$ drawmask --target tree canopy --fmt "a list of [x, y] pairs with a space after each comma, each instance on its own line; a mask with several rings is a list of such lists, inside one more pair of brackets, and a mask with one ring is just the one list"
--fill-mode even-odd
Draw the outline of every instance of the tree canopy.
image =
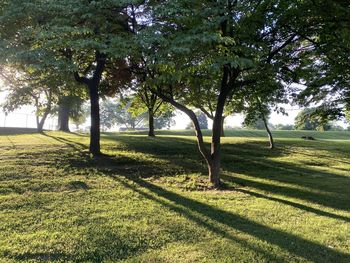
[[[164, 112], [169, 117], [175, 108], [188, 115], [194, 125], [199, 151], [208, 167], [209, 179], [214, 186], [220, 186], [221, 139], [225, 117], [233, 113], [245, 113], [247, 124], [262, 118], [272, 143], [272, 135], [268, 128], [267, 117], [272, 111], [284, 112], [280, 104], [294, 102], [306, 107], [316, 107], [313, 115], [322, 125], [331, 120], [343, 118], [349, 107], [350, 4], [346, 1], [325, 0], [281, 1], [274, 0], [252, 1], [243, 0], [225, 1], [173, 1], [58, 0], [12, 1], [0, 2], [0, 66], [9, 70], [17, 80], [12, 85], [14, 93], [7, 103], [9, 110], [22, 101], [29, 101], [29, 97], [20, 95], [39, 89], [50, 95], [45, 101], [49, 104], [60, 96], [66, 96], [68, 92], [83, 87], [90, 100], [90, 153], [100, 155], [100, 129], [101, 117], [105, 127], [111, 127], [123, 113], [139, 115], [141, 111], [148, 113], [149, 135], [154, 136], [154, 120]], [[196, 110], [202, 110], [213, 122], [210, 149], [204, 142], [200, 121], [196, 115]], [[105, 104], [100, 112], [100, 98], [114, 97], [119, 93], [128, 94], [128, 103], [118, 104], [119, 108]], [[80, 85], [68, 85], [73, 78]]]

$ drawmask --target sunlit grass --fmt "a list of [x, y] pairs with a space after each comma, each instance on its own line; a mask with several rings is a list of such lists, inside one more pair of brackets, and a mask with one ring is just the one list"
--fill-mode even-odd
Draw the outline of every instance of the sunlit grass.
[[[262, 137], [224, 137], [222, 173], [225, 188], [219, 191], [209, 190], [206, 180], [206, 167], [197, 151], [194, 138], [181, 133], [173, 134], [164, 133], [156, 138], [151, 138], [138, 134], [103, 134], [102, 149], [108, 156], [94, 159], [87, 153], [88, 137], [84, 135], [51, 132], [44, 134], [1, 135], [0, 141], [0, 262], [29, 261], [95, 262], [104, 261], [153, 262], [350, 262], [350, 141], [336, 141], [345, 137], [347, 133], [329, 136], [324, 133], [315, 133], [316, 141], [303, 141], [298, 134], [291, 133], [276, 139], [277, 148], [274, 152], [268, 149], [266, 139]], [[323, 140], [331, 138], [335, 141]]]

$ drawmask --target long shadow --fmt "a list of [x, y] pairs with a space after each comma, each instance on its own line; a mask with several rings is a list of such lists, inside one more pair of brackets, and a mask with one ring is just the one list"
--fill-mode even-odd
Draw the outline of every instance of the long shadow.
[[43, 135], [59, 142], [63, 144], [65, 144], [69, 146], [77, 151], [86, 150], [88, 149], [88, 146], [82, 143], [76, 142], [77, 141], [68, 140], [68, 139], [56, 136], [49, 135], [48, 133], [44, 133], [41, 135]]
[[[286, 232], [268, 227], [253, 221], [206, 204], [180, 195], [162, 188], [137, 177], [126, 177], [136, 183], [138, 187], [133, 186], [126, 183], [124, 185], [148, 198], [165, 206], [171, 210], [184, 216], [211, 231], [232, 239], [229, 234], [218, 226], [219, 223], [231, 229], [240, 231], [277, 246], [305, 259], [316, 262], [348, 262], [350, 259], [350, 255], [342, 252], [336, 251], [327, 247]], [[156, 195], [157, 198], [140, 189], [140, 187], [147, 189]], [[159, 197], [163, 198], [175, 204], [162, 201]], [[206, 219], [214, 220], [210, 224]], [[203, 216], [202, 219], [196, 214]], [[115, 176], [113, 178], [118, 179]]]
[[250, 195], [255, 197], [273, 201], [288, 205], [305, 211], [313, 213], [318, 215], [336, 219], [342, 220], [346, 222], [350, 222], [350, 218], [345, 216], [335, 214], [318, 209], [301, 204], [286, 200], [261, 194], [244, 189], [240, 188], [236, 188], [235, 191]]
[[[255, 181], [247, 178], [235, 177], [229, 176], [224, 173], [222, 177], [225, 181], [238, 184], [271, 193], [304, 200], [317, 204], [346, 211], [350, 210], [348, 198], [342, 198], [331, 193], [327, 194], [323, 193], [317, 193], [310, 191], [284, 186], [273, 185]], [[127, 148], [149, 154], [156, 152], [157, 158], [162, 158], [173, 163], [175, 167], [180, 167], [180, 169], [189, 172], [199, 171], [205, 173], [206, 171], [205, 167], [202, 163], [200, 158], [190, 157], [193, 155], [187, 151], [187, 148], [175, 141], [179, 146], [172, 149], [173, 154], [181, 152], [185, 158], [169, 158], [169, 144], [163, 145], [169, 141], [168, 138], [160, 140], [162, 144], [157, 143], [157, 147], [153, 147], [151, 151], [145, 140], [140, 144], [140, 138], [134, 138], [126, 142], [122, 142], [127, 144]], [[160, 167], [148, 162], [142, 162], [127, 158], [115, 157], [114, 161], [109, 157], [99, 159], [98, 163], [95, 162], [90, 165], [100, 165], [100, 168], [104, 167], [111, 172], [121, 172], [127, 167], [129, 173], [136, 173], [143, 177], [154, 176], [160, 176], [165, 173], [169, 176], [178, 174], [179, 170], [175, 170], [169, 171], [169, 169], [164, 170]], [[266, 166], [263, 165], [254, 167], [250, 170], [251, 163], [247, 162], [239, 165], [245, 168], [242, 172], [252, 177], [275, 180], [285, 183], [293, 183], [314, 189], [319, 189], [311, 184], [316, 182], [306, 183], [299, 183], [302, 179], [299, 175], [297, 179], [293, 178], [285, 179], [279, 174], [294, 171], [293, 166], [287, 165], [287, 169], [279, 168], [277, 173], [281, 178], [266, 176]], [[349, 221], [349, 218], [340, 216], [307, 206], [291, 202], [276, 198], [275, 200], [284, 203], [289, 202], [288, 204], [300, 209], [320, 215]], [[63, 138], [59, 138], [52, 136], [48, 136], [53, 139], [66, 144], [78, 151], [83, 149], [87, 149], [86, 145]], [[87, 165], [86, 160], [75, 160], [71, 159], [71, 165], [77, 165], [82, 166]], [[300, 169], [309, 173], [315, 172], [305, 169]], [[90, 156], [87, 153], [85, 157], [90, 160]], [[259, 171], [263, 170], [265, 167], [265, 172], [260, 174]], [[152, 145], [154, 141], [147, 142]], [[326, 174], [326, 176], [332, 176], [332, 174]], [[276, 173], [275, 168], [272, 173]], [[185, 141], [187, 144], [192, 142]], [[321, 188], [322, 192], [325, 189]]]
[[[222, 166], [224, 170], [233, 173], [241, 173], [247, 175], [252, 178], [258, 178], [271, 180], [283, 183], [291, 184], [312, 190], [318, 190], [320, 194], [310, 191], [285, 186], [281, 187], [277, 186], [263, 185], [254, 181], [224, 177], [232, 182], [236, 182], [263, 190], [288, 196], [302, 199], [333, 208], [345, 210], [350, 210], [349, 202], [350, 198], [345, 192], [341, 193], [350, 183], [350, 178], [345, 176], [323, 172], [293, 165], [274, 161], [268, 158], [264, 158], [265, 154], [269, 157], [283, 155], [283, 150], [276, 151], [272, 152], [267, 149], [260, 150], [259, 144], [252, 144], [246, 145], [242, 144], [230, 149], [223, 150], [223, 159]], [[157, 138], [157, 141], [148, 141], [143, 138], [118, 138], [112, 137], [112, 141], [116, 139], [126, 145], [125, 148], [140, 152], [154, 155], [158, 158], [170, 161], [175, 165], [181, 166], [188, 171], [194, 171], [206, 173], [206, 168], [199, 155], [195, 154], [188, 150], [188, 144], [195, 146], [195, 142], [184, 139], [174, 138]], [[335, 186], [334, 179], [343, 182]], [[237, 153], [244, 151], [244, 156], [237, 156]], [[180, 154], [180, 158], [176, 157]]]
[[[240, 244], [245, 247], [249, 248], [249, 249], [262, 255], [266, 258], [272, 260], [276, 260], [279, 262], [284, 262], [285, 260], [277, 255], [269, 252], [251, 244], [245, 240], [241, 238], [235, 236], [231, 234], [215, 224], [209, 223], [206, 218], [202, 218], [198, 216], [194, 213], [189, 211], [187, 207], [183, 207], [176, 205], [170, 203], [162, 200], [140, 189], [140, 187], [136, 187], [132, 185], [127, 183], [116, 176], [111, 175], [109, 176], [116, 180], [124, 186], [138, 193], [148, 199], [154, 201], [183, 216], [198, 224], [199, 226], [203, 227], [219, 236], [226, 238], [232, 241]], [[133, 178], [132, 181], [138, 183], [138, 185], [144, 187], [141, 182], [141, 178]], [[128, 176], [127, 179], [131, 179]]]
[[[217, 208], [164, 189], [142, 179], [146, 174], [146, 176], [153, 172], [159, 171], [159, 167], [146, 162], [139, 163], [136, 159], [127, 164], [132, 164], [137, 169], [138, 173], [130, 173], [130, 169], [125, 169], [120, 161], [115, 158], [104, 156], [91, 164], [105, 175], [109, 176], [122, 183], [126, 186], [148, 198], [159, 203], [197, 223], [199, 225], [206, 228], [212, 232], [247, 246], [251, 249], [260, 253], [269, 259], [283, 262], [283, 257], [282, 259], [258, 247], [251, 245], [247, 241], [237, 238], [223, 229], [220, 224], [233, 230], [240, 231], [277, 246], [295, 255], [302, 257], [307, 260], [318, 262], [348, 262], [350, 259], [350, 255], [345, 253], [336, 251], [330, 248], [283, 231], [270, 228], [266, 226], [243, 217]], [[294, 206], [298, 208], [324, 216], [336, 218], [336, 215], [287, 201], [271, 198], [271, 200]], [[81, 149], [82, 144], [61, 138], [58, 141], [69, 143], [67, 144], [76, 149]], [[136, 186], [131, 185], [120, 179], [114, 174], [119, 174], [135, 183]], [[138, 170], [137, 166], [146, 164], [150, 166], [150, 171]], [[281, 194], [290, 195], [289, 191], [295, 191], [295, 189], [289, 189], [286, 194], [287, 189], [281, 190]], [[263, 188], [256, 182], [251, 182], [252, 187]], [[276, 191], [275, 187], [268, 188], [264, 186], [267, 191], [272, 192]], [[147, 189], [155, 195], [145, 192], [142, 188]], [[340, 219], [348, 221], [348, 218], [338, 218]], [[208, 219], [214, 221], [211, 224]], [[165, 199], [165, 201], [159, 198]], [[114, 168], [119, 167], [119, 169]]]

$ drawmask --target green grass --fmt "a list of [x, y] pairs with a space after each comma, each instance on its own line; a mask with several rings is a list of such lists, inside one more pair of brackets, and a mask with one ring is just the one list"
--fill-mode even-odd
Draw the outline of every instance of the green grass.
[[350, 262], [350, 138], [348, 133], [312, 133], [317, 141], [303, 141], [298, 132], [275, 133], [277, 148], [274, 152], [268, 149], [266, 139], [259, 136], [239, 137], [240, 131], [230, 137], [223, 138], [222, 174], [225, 185], [223, 190], [209, 190], [206, 181], [206, 168], [197, 151], [194, 138], [179, 132], [175, 133], [163, 132], [161, 136], [152, 139], [140, 134], [103, 134], [102, 146], [107, 156], [93, 159], [87, 152], [87, 135], [52, 132], [44, 134], [17, 134], [1, 133], [0, 144], [0, 262], [36, 262], [45, 261], [68, 262], [302, 262]]
[[[272, 132], [275, 138], [289, 138], [298, 139], [305, 135], [314, 137], [315, 139], [328, 140], [350, 140], [350, 131], [328, 131], [324, 132], [312, 131], [298, 130], [292, 131], [276, 130]], [[262, 130], [226, 130], [224, 134], [228, 137], [243, 137], [254, 138], [267, 137], [266, 131]], [[194, 136], [195, 134], [194, 130], [181, 130], [177, 131], [171, 130], [162, 130], [156, 132], [161, 135], [184, 136]], [[137, 132], [125, 132], [121, 134], [140, 135], [147, 135], [147, 131], [139, 131]], [[211, 136], [211, 130], [204, 130], [203, 133], [206, 136]]]

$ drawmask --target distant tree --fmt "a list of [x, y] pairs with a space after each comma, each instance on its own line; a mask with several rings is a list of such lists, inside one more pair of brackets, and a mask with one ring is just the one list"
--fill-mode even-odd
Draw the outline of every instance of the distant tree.
[[330, 123], [330, 127], [329, 130], [332, 131], [344, 131], [345, 129], [341, 126], [335, 123]]
[[199, 112], [197, 115], [197, 120], [198, 118], [199, 125], [201, 129], [208, 129], [208, 121], [206, 116], [203, 112]]
[[294, 125], [290, 124], [278, 124], [274, 126], [274, 129], [279, 130], [294, 130]]
[[248, 123], [243, 123], [243, 126], [249, 129], [260, 130], [265, 130], [265, 127], [264, 122], [262, 118], [257, 118], [256, 120], [251, 123], [247, 124]]
[[124, 104], [128, 105], [128, 112], [132, 114], [132, 117], [136, 118], [141, 115], [147, 114], [148, 119], [147, 123], [149, 128], [148, 136], [153, 137], [155, 136], [155, 129], [160, 129], [167, 126], [171, 126], [171, 120], [174, 115], [173, 113], [174, 109], [170, 104], [166, 103], [160, 99], [157, 95], [153, 93], [146, 87], [141, 87], [139, 91], [131, 96], [124, 98]]
[[78, 120], [79, 119], [78, 115], [81, 115], [81, 108], [84, 102], [84, 98], [83, 100], [80, 96], [70, 95], [64, 95], [59, 98], [58, 103], [57, 111], [58, 113], [58, 130], [68, 132], [70, 132], [69, 125], [69, 120], [74, 119]]
[[162, 128], [170, 129], [171, 126], [175, 124], [175, 122], [173, 119], [175, 116], [175, 114], [173, 110], [170, 110], [163, 112], [159, 117], [155, 118], [154, 125], [155, 129], [164, 129]]
[[76, 129], [79, 129], [79, 126], [85, 123], [87, 119], [88, 115], [89, 117], [90, 110], [88, 106], [83, 104], [84, 105], [79, 106], [77, 109], [73, 110], [71, 115], [70, 118], [72, 122], [76, 127]]
[[330, 129], [331, 127], [328, 121], [327, 122], [321, 117], [316, 113], [318, 113], [317, 108], [307, 108], [299, 112], [295, 119], [295, 128], [298, 130], [314, 130], [325, 131]]
[[101, 121], [101, 126], [105, 129], [109, 129], [116, 125], [124, 126], [127, 130], [134, 130], [138, 127], [142, 126], [146, 119], [147, 115], [146, 111], [136, 116], [129, 112], [128, 110], [130, 107], [130, 102], [125, 103], [121, 101], [116, 102], [106, 99], [101, 104], [101, 113], [100, 117]]
[[[204, 114], [204, 113], [200, 111], [195, 113], [197, 117], [199, 125], [201, 129], [208, 129], [208, 122], [206, 114]], [[186, 127], [186, 129], [194, 129], [194, 126], [192, 120]]]
[[22, 67], [21, 70], [10, 68], [2, 71], [2, 75], [4, 78], [8, 93], [5, 103], [2, 105], [5, 111], [6, 112], [10, 112], [25, 105], [31, 105], [35, 107], [35, 112], [38, 133], [43, 131], [43, 127], [47, 118], [52, 112], [54, 104], [57, 100], [61, 83], [60, 76], [49, 71], [51, 69], [41, 70], [37, 70], [31, 67]]

